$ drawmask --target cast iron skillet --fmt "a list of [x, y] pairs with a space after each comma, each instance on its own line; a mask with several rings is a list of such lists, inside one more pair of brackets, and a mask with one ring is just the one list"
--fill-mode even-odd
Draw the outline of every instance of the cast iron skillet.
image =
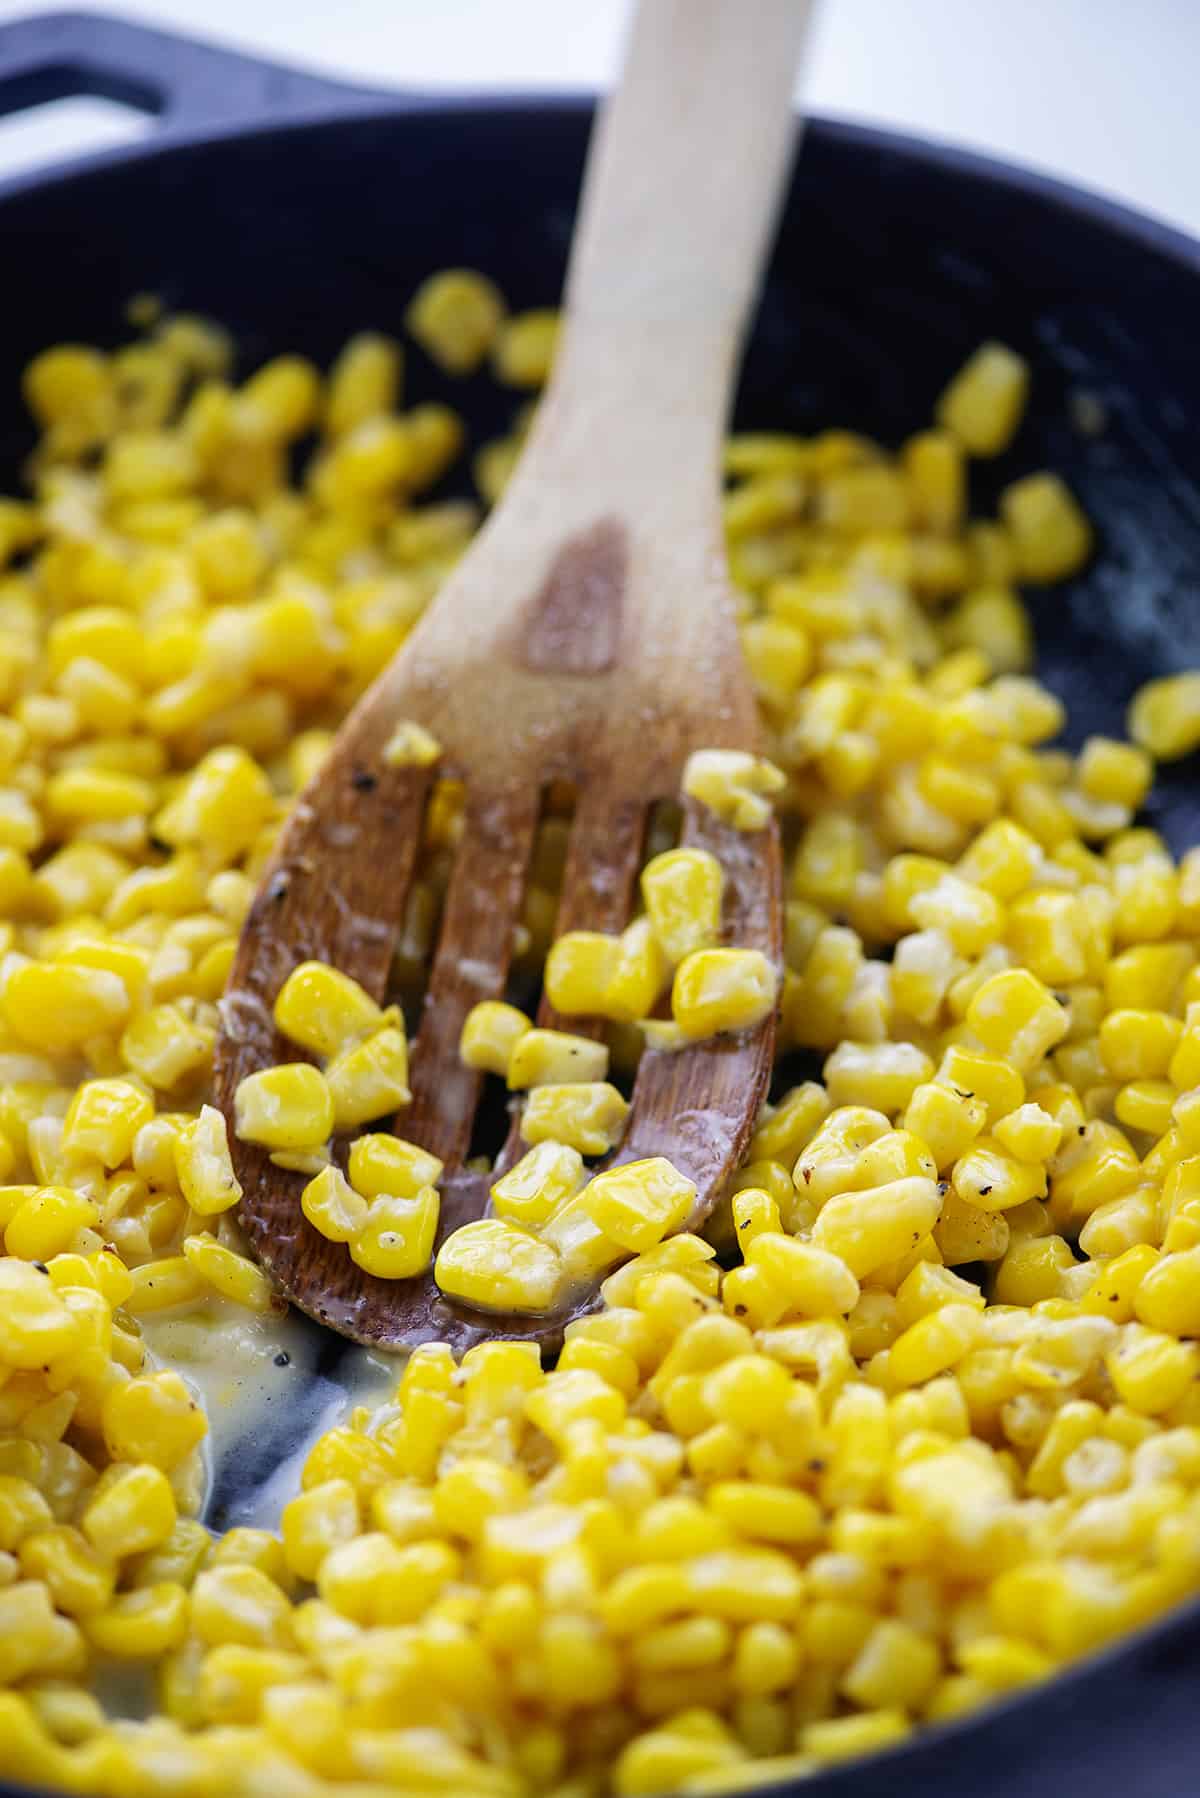
[[[1042, 462], [1065, 475], [1101, 527], [1100, 554], [1082, 580], [1033, 600], [1043, 674], [1070, 705], [1072, 741], [1094, 730], [1119, 731], [1129, 692], [1151, 673], [1200, 664], [1200, 447], [1200, 247], [1169, 229], [1042, 178], [870, 130], [819, 121], [809, 126], [742, 383], [738, 423], [807, 429], [836, 422], [896, 440], [924, 419], [946, 376], [981, 338], [999, 335], [1036, 365], [1034, 408], [1011, 455], [981, 478], [977, 496]], [[106, 17], [58, 14], [0, 27], [0, 114], [74, 93], [125, 101], [161, 119], [152, 142], [0, 186], [0, 489], [9, 492], [30, 439], [17, 399], [17, 374], [31, 353], [60, 338], [118, 342], [127, 298], [146, 289], [232, 326], [246, 365], [284, 347], [328, 359], [355, 328], [394, 328], [419, 277], [440, 266], [468, 263], [490, 272], [518, 306], [558, 297], [590, 116], [588, 100], [384, 95], [355, 90]], [[1200, 1605], [1192, 1605], [1030, 1695], [880, 1757], [790, 1788], [811, 1798], [1071, 1798], [1193, 1798], [1200, 1789]], [[408, 389], [417, 397], [446, 392], [467, 413], [477, 442], [505, 428], [513, 406], [480, 383], [447, 385], [413, 352]], [[1200, 840], [1196, 760], [1161, 779], [1149, 816], [1178, 850]], [[1099, 403], [1108, 425], [1099, 436], [1081, 429]]]

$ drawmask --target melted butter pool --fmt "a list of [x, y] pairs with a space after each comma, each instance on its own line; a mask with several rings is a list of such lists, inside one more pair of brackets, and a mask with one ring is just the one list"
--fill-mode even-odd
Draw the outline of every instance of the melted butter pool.
[[303, 1462], [320, 1435], [346, 1421], [357, 1406], [376, 1407], [391, 1395], [402, 1364], [336, 1338], [295, 1311], [258, 1317], [216, 1296], [199, 1306], [143, 1318], [143, 1338], [155, 1363], [174, 1368], [191, 1385], [209, 1417], [209, 1434], [203, 1447], [204, 1465], [202, 1520], [217, 1533], [236, 1526], [277, 1527], [282, 1506], [298, 1492]]

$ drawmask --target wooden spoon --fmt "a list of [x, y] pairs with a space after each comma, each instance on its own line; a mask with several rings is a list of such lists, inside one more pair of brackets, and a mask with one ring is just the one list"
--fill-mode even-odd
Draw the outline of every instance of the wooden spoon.
[[[499, 1317], [447, 1302], [428, 1274], [401, 1282], [371, 1278], [306, 1222], [298, 1202], [305, 1180], [233, 1136], [234, 1092], [244, 1075], [298, 1053], [273, 1030], [272, 1002], [290, 970], [309, 957], [337, 966], [383, 999], [435, 770], [387, 767], [382, 752], [400, 719], [423, 722], [444, 747], [437, 771], [466, 783], [466, 824], [448, 890], [412, 1065], [413, 1098], [396, 1128], [446, 1161], [439, 1237], [486, 1210], [490, 1177], [464, 1170], [481, 1080], [457, 1054], [462, 1021], [475, 1002], [503, 995], [534, 839], [548, 783], [570, 781], [578, 792], [556, 929], [621, 930], [631, 913], [650, 806], [678, 794], [685, 759], [699, 747], [757, 747], [756, 708], [740, 656], [722, 542], [719, 456], [737, 355], [771, 233], [794, 135], [791, 96], [809, 0], [641, 0], [623, 78], [595, 133], [568, 281], [565, 330], [552, 378], [505, 496], [395, 659], [347, 719], [324, 766], [299, 799], [248, 917], [222, 1010], [216, 1081], [244, 1194], [239, 1217], [259, 1258], [294, 1304], [347, 1337], [391, 1350], [441, 1338], [460, 1351], [492, 1334], [558, 1344], [566, 1321], [596, 1302], [593, 1291], [551, 1317]], [[770, 1075], [773, 1020], [752, 1031], [641, 1059], [621, 1160], [663, 1154], [697, 1185], [691, 1228], [707, 1216], [744, 1151]], [[780, 959], [779, 851], [775, 828], [742, 834], [689, 806], [683, 839], [713, 851], [726, 868], [725, 938]], [[515, 1128], [505, 1157], [522, 1149]]]

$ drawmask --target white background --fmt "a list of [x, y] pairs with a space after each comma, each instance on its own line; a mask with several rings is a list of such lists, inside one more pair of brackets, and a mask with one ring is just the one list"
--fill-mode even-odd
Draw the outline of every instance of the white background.
[[[808, 107], [969, 144], [1119, 196], [1200, 236], [1200, 0], [824, 0], [803, 88]], [[203, 34], [373, 85], [420, 87], [590, 87], [608, 82], [616, 65], [625, 0], [318, 0], [159, 0], [124, 10], [160, 25]], [[0, 120], [0, 173], [120, 139], [147, 126], [100, 102], [73, 99], [19, 120]], [[34, 9], [0, 0], [0, 24]]]

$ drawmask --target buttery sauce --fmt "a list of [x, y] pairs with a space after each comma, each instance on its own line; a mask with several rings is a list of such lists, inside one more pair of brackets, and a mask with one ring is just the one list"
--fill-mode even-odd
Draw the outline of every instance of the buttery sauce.
[[239, 1526], [276, 1528], [283, 1505], [299, 1490], [302, 1465], [318, 1437], [345, 1421], [357, 1405], [376, 1406], [392, 1394], [400, 1364], [330, 1335], [296, 1311], [260, 1316], [216, 1297], [197, 1306], [143, 1318], [143, 1336], [153, 1361], [176, 1369], [194, 1390], [209, 1418], [209, 1433], [201, 1449], [199, 1488], [193, 1495], [199, 1517], [216, 1532]]

